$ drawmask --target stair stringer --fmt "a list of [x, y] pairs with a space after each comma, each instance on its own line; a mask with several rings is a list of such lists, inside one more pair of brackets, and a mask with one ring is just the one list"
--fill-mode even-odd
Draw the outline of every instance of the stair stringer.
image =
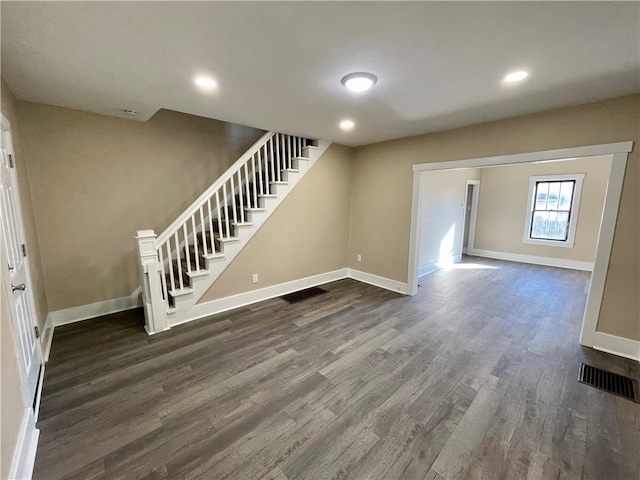
[[224, 255], [206, 260], [206, 274], [201, 273], [190, 278], [191, 287], [188, 293], [184, 293], [174, 297], [174, 308], [167, 309], [167, 323], [170, 327], [194, 320], [196, 316], [191, 313], [192, 309], [246, 245], [311, 168], [332, 143], [319, 139], [315, 148], [308, 148], [308, 158], [299, 157], [294, 160], [294, 166], [298, 171], [292, 171], [286, 172], [286, 184], [280, 183], [271, 185], [271, 193], [277, 195], [273, 197], [260, 197], [259, 211], [247, 210], [248, 216], [247, 220], [251, 225], [236, 227], [236, 233], [237, 241], [225, 242], [223, 251]]

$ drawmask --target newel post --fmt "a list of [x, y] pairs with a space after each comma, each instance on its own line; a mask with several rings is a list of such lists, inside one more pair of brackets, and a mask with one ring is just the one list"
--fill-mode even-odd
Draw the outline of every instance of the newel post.
[[140, 266], [142, 293], [142, 298], [145, 315], [145, 329], [149, 335], [161, 332], [169, 329], [165, 313], [160, 274], [162, 270], [155, 245], [155, 240], [157, 236], [153, 230], [138, 230], [136, 236]]

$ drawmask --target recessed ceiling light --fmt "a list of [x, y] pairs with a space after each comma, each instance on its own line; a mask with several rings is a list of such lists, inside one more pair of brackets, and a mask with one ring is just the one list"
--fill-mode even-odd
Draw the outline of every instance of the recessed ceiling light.
[[345, 87], [351, 91], [356, 92], [362, 92], [367, 90], [373, 86], [377, 82], [377, 77], [372, 74], [364, 72], [359, 72], [347, 75], [342, 78], [341, 82]]
[[132, 109], [124, 109], [123, 112], [124, 114], [132, 116], [137, 116], [138, 114], [138, 112]]
[[351, 130], [354, 126], [354, 122], [351, 120], [344, 120], [340, 122], [340, 128], [343, 130]]
[[503, 81], [508, 83], [512, 83], [519, 82], [527, 78], [529, 74], [525, 71], [516, 71], [508, 74], [504, 77]]
[[197, 86], [206, 89], [210, 90], [215, 88], [217, 86], [217, 82], [213, 79], [209, 77], [199, 76], [200, 77], [196, 77], [194, 81]]

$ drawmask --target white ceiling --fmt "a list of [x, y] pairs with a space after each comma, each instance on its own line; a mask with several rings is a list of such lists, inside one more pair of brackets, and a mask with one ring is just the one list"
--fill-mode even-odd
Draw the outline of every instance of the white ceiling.
[[[640, 90], [640, 2], [156, 2], [1, 2], [2, 74], [17, 98], [122, 117], [121, 109], [138, 109], [140, 121], [149, 119], [160, 107], [255, 127], [322, 138], [353, 146], [477, 123], [633, 93]], [[366, 94], [351, 94], [339, 83], [343, 75], [356, 71], [369, 71], [378, 76], [378, 83]], [[505, 72], [522, 68], [531, 71], [529, 80], [507, 89], [499, 83]], [[192, 85], [195, 74], [211, 74], [220, 85], [215, 93], [204, 94]], [[351, 132], [342, 132], [337, 125], [344, 118], [354, 119], [356, 126]]]

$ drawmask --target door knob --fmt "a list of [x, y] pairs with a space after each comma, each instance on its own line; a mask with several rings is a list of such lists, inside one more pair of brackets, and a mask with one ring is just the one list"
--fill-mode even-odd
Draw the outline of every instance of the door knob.
[[26, 290], [26, 286], [24, 283], [16, 286], [15, 287], [12, 283], [12, 292], [14, 292], [18, 290], [20, 291], [24, 291]]

